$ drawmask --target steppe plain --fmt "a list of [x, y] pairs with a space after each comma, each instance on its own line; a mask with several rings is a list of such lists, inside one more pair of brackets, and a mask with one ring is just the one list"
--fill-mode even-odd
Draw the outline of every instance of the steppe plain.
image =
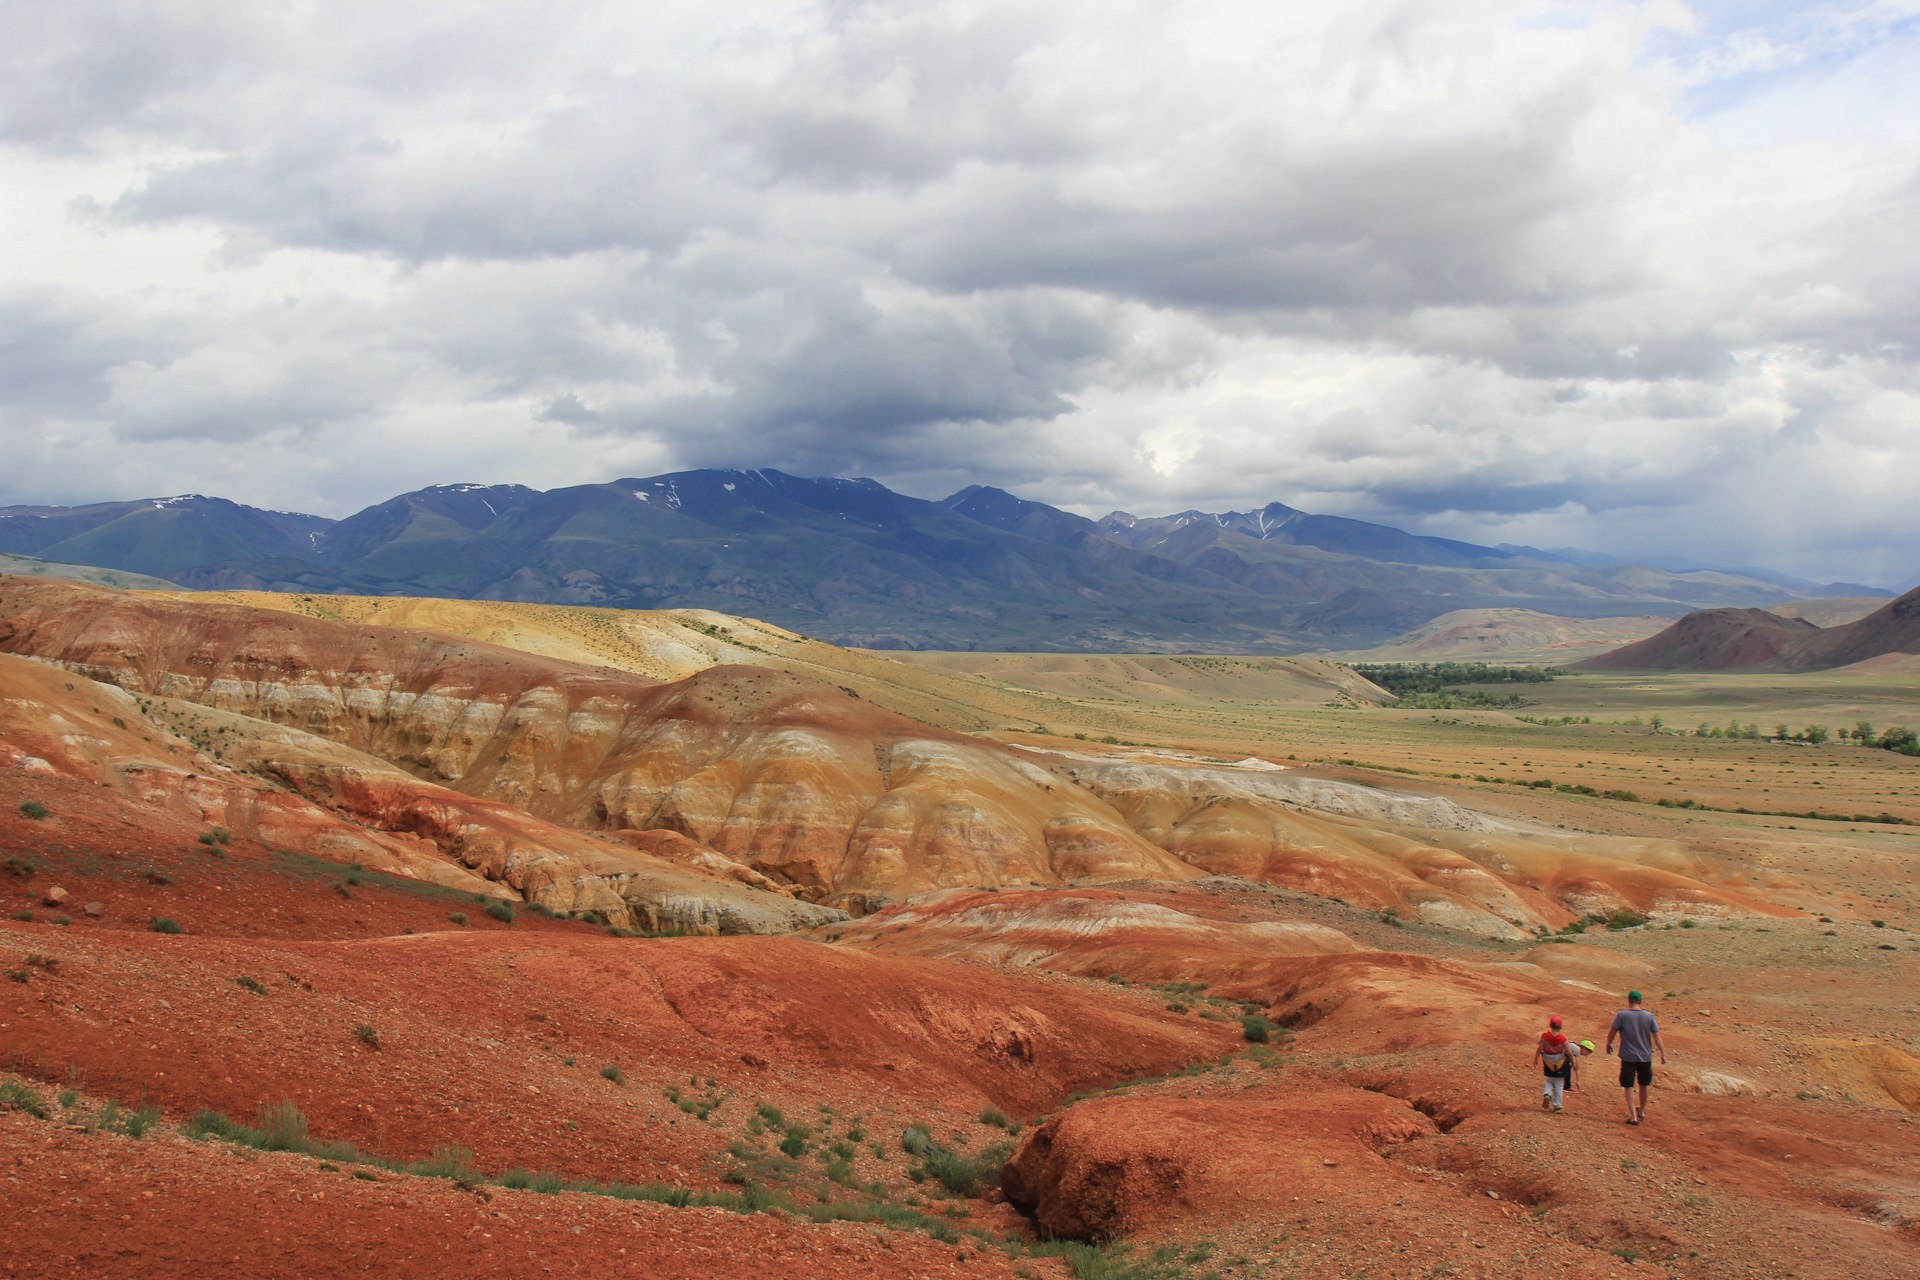
[[[1920, 725], [1920, 674], [1895, 664], [1807, 676], [1573, 675], [1528, 688], [1523, 709], [1400, 711], [1351, 670], [1307, 658], [860, 653], [731, 616], [429, 600], [105, 591], [0, 578], [0, 967], [0, 1160], [9, 1275], [157, 1275], [1212, 1276], [1920, 1276], [1920, 761], [1869, 748], [1697, 735], [1699, 725]], [[1646, 1126], [1627, 1128], [1601, 1058], [1560, 1117], [1540, 1112], [1530, 1046], [1550, 1011], [1597, 1040], [1626, 987], [1645, 988], [1672, 1051]]]

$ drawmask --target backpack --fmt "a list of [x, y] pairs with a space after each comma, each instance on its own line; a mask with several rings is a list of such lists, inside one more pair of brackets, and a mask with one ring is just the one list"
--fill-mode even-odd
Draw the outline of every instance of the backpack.
[[1560, 1044], [1556, 1047], [1549, 1044], [1547, 1035], [1543, 1034], [1540, 1041], [1540, 1050], [1544, 1067], [1547, 1074], [1556, 1076], [1566, 1070], [1570, 1061], [1570, 1043], [1565, 1037], [1561, 1038]]

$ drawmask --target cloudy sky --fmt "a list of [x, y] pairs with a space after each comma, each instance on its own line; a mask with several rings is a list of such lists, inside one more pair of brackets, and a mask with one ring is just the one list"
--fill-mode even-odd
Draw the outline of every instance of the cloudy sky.
[[984, 482], [1084, 512], [1243, 508], [1273, 500], [1485, 541], [1585, 546], [1677, 564], [1751, 565], [1905, 586], [1920, 566], [1920, 3], [1542, 4], [1471, 0], [1354, 0], [1340, 4], [1032, 2], [639, 5], [65, 0], [0, 8], [0, 503], [78, 501], [197, 491], [332, 516], [428, 482], [483, 480], [553, 486], [709, 464], [871, 477], [925, 497]]

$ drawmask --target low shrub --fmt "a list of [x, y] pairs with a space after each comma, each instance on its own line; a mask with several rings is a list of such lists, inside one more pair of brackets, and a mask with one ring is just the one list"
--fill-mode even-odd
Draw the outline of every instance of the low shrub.
[[18, 811], [24, 816], [33, 820], [42, 820], [50, 816], [51, 812], [45, 805], [35, 801], [27, 801], [19, 805]]
[[184, 933], [183, 927], [170, 917], [156, 917], [151, 919], [150, 926], [151, 930], [157, 933], [175, 935]]
[[509, 924], [514, 923], [515, 915], [513, 907], [509, 903], [496, 899], [489, 902], [485, 908], [486, 914], [502, 923]]
[[1241, 1018], [1244, 1037], [1249, 1043], [1267, 1043], [1279, 1026], [1263, 1013], [1248, 1013]]
[[998, 1186], [1002, 1171], [1012, 1150], [1011, 1144], [995, 1144], [976, 1154], [961, 1153], [936, 1143], [930, 1153], [921, 1159], [924, 1172], [954, 1194], [969, 1197], [977, 1195], [987, 1186]]
[[466, 926], [470, 920], [467, 914], [463, 912], [456, 911], [449, 914], [448, 918], [450, 922], [458, 926]]
[[240, 976], [233, 979], [235, 984], [255, 994], [264, 996], [266, 992], [265, 986], [256, 979], [249, 976]]
[[600, 1068], [600, 1075], [605, 1079], [617, 1085], [624, 1085], [626, 1081], [626, 1075], [621, 1067], [613, 1063], [609, 1063]]
[[378, 1051], [381, 1047], [381, 1040], [378, 1031], [372, 1026], [368, 1024], [361, 1024], [355, 1028], [355, 1036], [364, 1045], [371, 1049]]
[[30, 1087], [15, 1081], [0, 1081], [0, 1110], [19, 1110], [37, 1118], [45, 1118], [48, 1113], [48, 1109], [38, 1093]]

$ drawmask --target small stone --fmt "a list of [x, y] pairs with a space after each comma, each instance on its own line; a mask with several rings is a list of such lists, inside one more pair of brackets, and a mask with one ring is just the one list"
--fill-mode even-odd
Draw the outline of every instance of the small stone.
[[47, 890], [44, 896], [44, 904], [50, 907], [57, 906], [65, 902], [69, 895], [65, 889], [57, 884]]
[[103, 903], [96, 901], [91, 901], [84, 904], [83, 909], [84, 914], [91, 918], [98, 918], [104, 915], [105, 908]]

